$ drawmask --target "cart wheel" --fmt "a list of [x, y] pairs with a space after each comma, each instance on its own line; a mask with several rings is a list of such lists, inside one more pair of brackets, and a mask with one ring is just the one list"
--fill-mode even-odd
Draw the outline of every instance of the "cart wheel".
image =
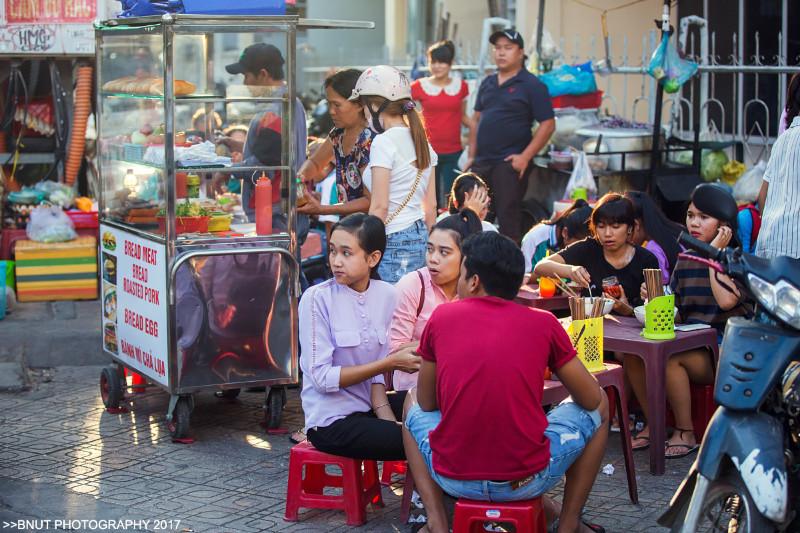
[[113, 409], [118, 409], [124, 397], [124, 391], [121, 380], [116, 368], [112, 367], [106, 367], [102, 369], [100, 380], [100, 391], [102, 400], [106, 408]]
[[218, 398], [227, 399], [234, 399], [238, 397], [242, 389], [227, 389], [215, 392], [215, 396]]
[[172, 439], [186, 439], [188, 436], [190, 424], [191, 408], [189, 399], [185, 397], [181, 397], [176, 404], [172, 416], [172, 420], [167, 423]]
[[266, 426], [267, 430], [279, 429], [282, 418], [282, 412], [285, 401], [285, 389], [282, 387], [271, 387], [267, 399]]

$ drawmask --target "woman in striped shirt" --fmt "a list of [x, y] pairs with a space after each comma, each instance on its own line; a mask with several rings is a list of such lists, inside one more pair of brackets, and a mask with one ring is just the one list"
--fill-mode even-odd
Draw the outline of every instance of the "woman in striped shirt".
[[[674, 293], [680, 320], [685, 323], [708, 324], [717, 330], [720, 343], [727, 319], [744, 314], [745, 310], [740, 302], [740, 294], [730, 278], [690, 260], [678, 259], [673, 272], [670, 285]], [[715, 375], [714, 364], [710, 350], [703, 348], [691, 350], [674, 355], [668, 360], [666, 372], [666, 385], [667, 397], [675, 418], [675, 431], [667, 443], [665, 453], [667, 458], [683, 457], [695, 451], [698, 446], [697, 437], [692, 429], [690, 383], [709, 385], [713, 383]], [[716, 184], [700, 184], [694, 191], [687, 211], [686, 226], [692, 236], [717, 248], [737, 245], [735, 230], [738, 208], [733, 196], [726, 190]], [[627, 355], [624, 361], [625, 369], [635, 394], [646, 416], [648, 412], [644, 365], [639, 357]], [[649, 447], [649, 428], [645, 427], [633, 440], [633, 448], [641, 450]], [[647, 298], [646, 287], [642, 285], [642, 297]]]

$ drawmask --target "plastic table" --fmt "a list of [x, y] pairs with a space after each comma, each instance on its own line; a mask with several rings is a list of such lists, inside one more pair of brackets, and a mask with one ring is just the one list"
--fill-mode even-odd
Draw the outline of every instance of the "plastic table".
[[666, 396], [665, 381], [667, 361], [671, 356], [688, 350], [706, 347], [710, 349], [716, 361], [718, 357], [717, 330], [712, 328], [688, 332], [676, 331], [676, 338], [669, 340], [650, 340], [641, 336], [642, 325], [633, 317], [607, 316], [604, 322], [604, 350], [636, 355], [642, 359], [645, 367], [649, 418], [648, 423], [650, 431], [650, 472], [654, 475], [663, 475], [665, 471], [665, 447], [658, 444], [666, 442]]
[[540, 297], [538, 287], [539, 286], [523, 285], [514, 301], [518, 303], [529, 307], [548, 311], [565, 310], [569, 310], [569, 297], [561, 293], [551, 297]]

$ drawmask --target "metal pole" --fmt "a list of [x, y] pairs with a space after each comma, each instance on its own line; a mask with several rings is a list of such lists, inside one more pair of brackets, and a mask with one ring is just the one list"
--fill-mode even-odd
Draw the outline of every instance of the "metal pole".
[[[741, 141], [744, 137], [744, 81], [744, 73], [737, 73], [737, 91], [738, 95], [737, 104], [737, 114], [736, 135]], [[744, 64], [744, 0], [739, 0], [738, 5], [738, 49], [736, 53], [738, 57], [738, 65], [741, 66]]]
[[545, 0], [539, 0], [538, 11], [537, 29], [536, 36], [536, 42], [537, 64], [541, 64], [542, 39], [543, 37], [543, 21], [545, 13]]
[[[782, 0], [781, 30], [781, 34], [779, 54], [779, 64], [788, 64], [788, 0]], [[782, 74], [779, 78], [779, 84], [780, 92], [778, 100], [780, 106], [778, 116], [780, 117], [786, 104], [787, 80], [787, 74]], [[778, 128], [781, 128], [779, 123]]]
[[[657, 160], [660, 152], [659, 147], [661, 124], [661, 118], [663, 102], [663, 86], [659, 82], [656, 87], [655, 109], [653, 125], [650, 168], [651, 170], [651, 178], [648, 183], [647, 192], [652, 195], [654, 191], [655, 172], [660, 163]], [[661, 23], [661, 30], [662, 40], [664, 35], [669, 33], [670, 23], [670, 0], [664, 0]]]

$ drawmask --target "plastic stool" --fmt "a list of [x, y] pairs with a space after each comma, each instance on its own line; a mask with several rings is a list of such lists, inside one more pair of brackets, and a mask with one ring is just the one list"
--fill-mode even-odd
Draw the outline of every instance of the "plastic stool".
[[405, 475], [407, 471], [407, 463], [404, 461], [384, 461], [380, 481], [381, 485], [388, 486], [391, 484], [393, 474]]
[[[290, 454], [285, 515], [284, 521], [298, 521], [298, 511], [300, 507], [323, 509], [340, 509], [345, 511], [348, 525], [357, 526], [366, 523], [366, 506], [370, 503], [376, 506], [383, 507], [376, 461], [354, 459], [337, 456], [318, 451], [307, 441], [291, 447]], [[332, 495], [322, 494], [325, 487], [342, 487], [342, 494]], [[326, 465], [338, 466], [342, 470], [342, 475], [332, 475], [325, 471]], [[302, 476], [305, 466], [305, 477]]]
[[707, 426], [717, 407], [714, 401], [714, 385], [699, 385], [691, 384], [692, 420], [693, 426], [696, 437], [699, 443], [703, 439]]
[[530, 533], [546, 533], [546, 521], [541, 498], [534, 499], [512, 502], [494, 502], [459, 499], [455, 506], [453, 526], [453, 533], [472, 533], [485, 531], [483, 524], [487, 522], [496, 522], [513, 525], [516, 531]]

